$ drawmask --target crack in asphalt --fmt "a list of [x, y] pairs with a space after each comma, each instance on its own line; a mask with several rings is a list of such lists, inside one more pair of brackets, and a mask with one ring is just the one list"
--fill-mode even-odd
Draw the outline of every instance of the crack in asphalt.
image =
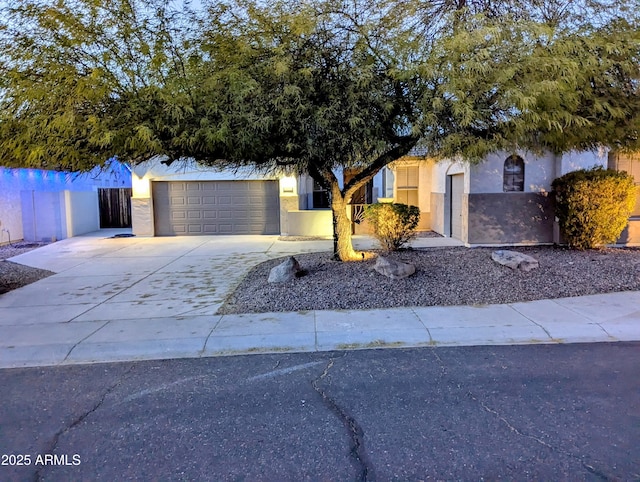
[[[364, 432], [355, 419], [348, 414], [344, 409], [319, 386], [319, 382], [326, 378], [334, 363], [333, 357], [329, 362], [320, 376], [316, 379], [312, 381], [312, 387], [322, 398], [325, 403], [330, 409], [344, 424], [347, 429], [351, 442], [350, 455], [357, 464], [358, 472], [356, 479], [359, 482], [370, 482], [375, 480], [374, 472], [365, 450], [363, 440]], [[343, 358], [347, 355], [346, 351]]]
[[[548, 443], [536, 436], [524, 433], [513, 425], [503, 416], [497, 411], [488, 406], [485, 402], [479, 399], [471, 391], [467, 391], [467, 396], [480, 405], [484, 410], [498, 418], [509, 430], [518, 435], [532, 440], [552, 451], [559, 453], [565, 456], [576, 460], [589, 472], [604, 481], [611, 480], [608, 476], [584, 461], [578, 456], [554, 446]], [[445, 363], [436, 351], [434, 347], [431, 352], [437, 360], [441, 369], [441, 379], [447, 375], [447, 368]], [[461, 388], [459, 384], [457, 388]]]
[[486, 405], [483, 401], [474, 396], [472, 392], [468, 391], [467, 394], [470, 398], [481, 405], [484, 410], [494, 415], [509, 428], [509, 430], [517, 434], [517, 435], [532, 439], [533, 440], [547, 448], [553, 450], [557, 450], [553, 446], [547, 443], [541, 439], [537, 437], [532, 435], [526, 434], [522, 432], [511, 424], [508, 420], [501, 415], [495, 410]]
[[445, 378], [443, 377], [447, 375], [447, 368], [443, 361], [440, 357], [436, 352], [437, 348], [431, 348], [430, 350], [431, 352], [437, 360], [440, 366], [441, 370], [440, 378]]
[[[128, 375], [133, 369], [135, 365], [132, 365], [120, 375], [115, 383], [108, 388], [94, 405], [94, 406], [76, 418], [69, 424], [58, 431], [53, 437], [50, 445], [43, 455], [47, 454], [52, 455], [57, 447], [60, 437], [67, 433], [80, 424], [90, 415], [99, 409], [104, 404], [106, 397], [122, 383], [126, 375]], [[41, 471], [47, 466], [45, 464], [34, 473], [34, 482], [40, 482], [42, 479]]]
[[472, 400], [480, 404], [483, 409], [497, 417], [509, 430], [518, 435], [532, 440], [550, 450], [561, 454], [567, 457], [577, 460], [587, 471], [605, 481], [611, 480], [608, 476], [592, 466], [583, 461], [579, 456], [556, 447], [535, 436], [523, 432], [514, 426], [504, 417], [497, 411], [493, 409], [481, 400], [479, 400], [470, 390], [466, 393]]

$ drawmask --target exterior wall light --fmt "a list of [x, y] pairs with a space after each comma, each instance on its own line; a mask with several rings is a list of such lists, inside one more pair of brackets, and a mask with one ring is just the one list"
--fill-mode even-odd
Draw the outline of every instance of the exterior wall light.
[[296, 178], [293, 176], [285, 176], [280, 179], [280, 186], [282, 194], [287, 194], [291, 195], [295, 194], [296, 184]]

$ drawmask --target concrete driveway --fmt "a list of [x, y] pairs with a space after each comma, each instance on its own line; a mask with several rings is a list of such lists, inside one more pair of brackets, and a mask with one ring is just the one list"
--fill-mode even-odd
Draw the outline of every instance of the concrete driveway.
[[10, 309], [14, 321], [33, 322], [33, 306], [48, 307], [43, 315], [52, 322], [139, 318], [144, 319], [157, 316], [208, 315], [215, 313], [227, 295], [239, 282], [250, 268], [268, 259], [296, 253], [330, 249], [330, 242], [278, 242], [276, 236], [251, 236], [127, 238], [112, 238], [108, 236], [122, 231], [104, 230], [93, 234], [64, 240], [16, 257], [10, 261], [53, 271], [58, 274], [26, 287], [9, 293], [0, 300], [0, 309]]

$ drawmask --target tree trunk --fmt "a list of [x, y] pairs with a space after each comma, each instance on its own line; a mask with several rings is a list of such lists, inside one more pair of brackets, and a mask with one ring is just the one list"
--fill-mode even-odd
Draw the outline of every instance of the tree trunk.
[[371, 258], [371, 253], [355, 251], [352, 244], [352, 226], [351, 221], [347, 215], [347, 211], [348, 202], [343, 195], [336, 180], [331, 183], [331, 205], [333, 221], [334, 241], [334, 256], [336, 260], [343, 261], [360, 261]]

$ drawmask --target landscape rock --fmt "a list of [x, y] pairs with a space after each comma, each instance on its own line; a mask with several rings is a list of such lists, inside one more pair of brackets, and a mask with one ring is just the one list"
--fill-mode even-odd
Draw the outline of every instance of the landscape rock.
[[491, 256], [494, 262], [507, 266], [512, 269], [520, 269], [521, 271], [528, 272], [539, 267], [539, 261], [528, 255], [519, 252], [507, 250], [498, 250], [493, 252]]
[[415, 273], [415, 264], [405, 263], [388, 258], [378, 256], [374, 268], [379, 273], [392, 279], [403, 279]]
[[269, 274], [268, 281], [270, 283], [280, 283], [292, 280], [299, 276], [302, 272], [300, 265], [294, 257], [289, 257], [288, 259], [271, 269]]

